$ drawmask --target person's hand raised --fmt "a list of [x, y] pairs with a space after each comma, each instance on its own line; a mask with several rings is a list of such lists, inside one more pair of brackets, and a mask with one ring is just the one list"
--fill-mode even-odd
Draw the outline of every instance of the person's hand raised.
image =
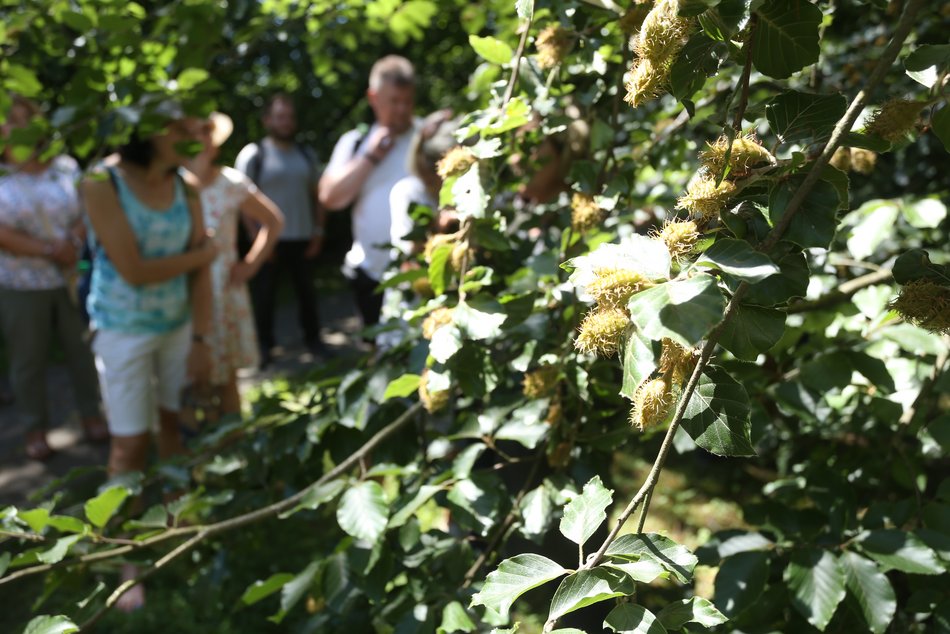
[[369, 136], [366, 142], [366, 155], [373, 163], [378, 164], [388, 153], [392, 148], [395, 142], [391, 129], [387, 126], [378, 126]]

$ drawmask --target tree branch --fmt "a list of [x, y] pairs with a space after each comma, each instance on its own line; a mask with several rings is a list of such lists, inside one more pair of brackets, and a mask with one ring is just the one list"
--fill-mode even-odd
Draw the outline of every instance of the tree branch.
[[793, 314], [823, 309], [848, 300], [859, 290], [875, 285], [890, 282], [893, 278], [892, 270], [879, 270], [844, 282], [836, 289], [814, 300], [808, 301], [799, 301], [792, 304], [786, 309], [787, 314]]
[[505, 108], [511, 99], [514, 93], [514, 89], [517, 83], [520, 71], [521, 60], [523, 56], [533, 17], [533, 1], [532, 7], [528, 17], [524, 21], [523, 29], [513, 63], [512, 73], [509, 79], [503, 98], [501, 106], [501, 111]]

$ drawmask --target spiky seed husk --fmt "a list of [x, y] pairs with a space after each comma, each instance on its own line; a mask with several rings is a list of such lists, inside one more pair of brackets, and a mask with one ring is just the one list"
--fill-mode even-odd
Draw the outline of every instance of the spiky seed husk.
[[629, 10], [619, 19], [618, 24], [621, 31], [627, 35], [633, 35], [641, 29], [644, 21], [651, 8], [648, 4], [637, 4]]
[[648, 59], [640, 59], [634, 61], [625, 82], [626, 94], [624, 98], [625, 102], [636, 108], [660, 95], [665, 88], [669, 71], [667, 66], [663, 64], [656, 64]]
[[450, 266], [456, 271], [461, 271], [463, 264], [467, 259], [470, 262], [473, 255], [473, 251], [467, 248], [465, 244], [461, 243], [457, 243], [453, 248], [450, 258]]
[[423, 276], [414, 280], [411, 285], [412, 290], [421, 297], [428, 298], [433, 297], [434, 295], [430, 281], [427, 276]]
[[665, 376], [669, 376], [673, 384], [682, 385], [695, 366], [697, 359], [692, 349], [687, 348], [668, 338], [663, 338], [662, 343], [662, 350], [659, 365], [659, 371]]
[[940, 285], [933, 281], [924, 279], [914, 281], [902, 286], [898, 297], [889, 304], [890, 308], [897, 311], [907, 320], [914, 324], [931, 332], [939, 334], [950, 334], [950, 287]]
[[679, 259], [691, 253], [697, 242], [700, 236], [696, 222], [691, 220], [674, 220], [665, 224], [658, 236], [666, 245], [671, 255], [675, 259]]
[[679, 0], [658, 0], [651, 11], [646, 16], [640, 30], [634, 37], [632, 41], [633, 48], [639, 59], [646, 59], [658, 65], [665, 65], [671, 62], [683, 46], [690, 30], [691, 19], [679, 17]]
[[[775, 159], [768, 150], [758, 143], [752, 135], [735, 137], [732, 142], [729, 158], [730, 174], [731, 178], [745, 174], [753, 167], [773, 163]], [[718, 176], [724, 169], [727, 150], [730, 146], [727, 137], [722, 136], [715, 142], [707, 145], [707, 149], [700, 154], [700, 159], [711, 173]]]
[[624, 307], [631, 296], [647, 287], [649, 283], [640, 273], [627, 269], [599, 269], [594, 272], [596, 277], [586, 290], [600, 306], [609, 307]]
[[457, 243], [457, 237], [453, 234], [434, 234], [428, 238], [423, 251], [425, 261], [430, 264], [434, 253], [441, 245], [451, 245]]
[[639, 386], [634, 394], [633, 405], [630, 416], [630, 422], [641, 431], [645, 431], [661, 424], [667, 419], [674, 404], [674, 400], [670, 386], [664, 379], [659, 378], [646, 381]]
[[620, 347], [620, 342], [629, 322], [629, 317], [626, 311], [619, 308], [601, 306], [589, 312], [581, 324], [578, 335], [575, 340], [575, 348], [583, 353], [591, 353], [606, 357], [614, 356]]
[[872, 173], [876, 167], [877, 154], [873, 151], [861, 148], [854, 148], [851, 150], [850, 161], [851, 169], [860, 174], [867, 175]]
[[917, 101], [904, 99], [892, 99], [887, 102], [879, 109], [872, 114], [864, 130], [868, 133], [877, 135], [891, 142], [895, 142], [904, 138], [907, 133], [913, 130], [918, 120], [919, 114], [926, 104]]
[[603, 211], [597, 204], [592, 196], [581, 193], [573, 193], [571, 204], [572, 212], [572, 229], [576, 232], [583, 233], [595, 227], [599, 226], [603, 219]]
[[846, 172], [850, 171], [851, 167], [851, 149], [846, 147], [839, 147], [835, 152], [829, 162], [831, 166], [841, 171]]
[[536, 58], [538, 65], [541, 69], [548, 69], [560, 64], [572, 47], [573, 39], [571, 32], [558, 25], [549, 25], [538, 34], [535, 44], [537, 51]]
[[432, 311], [424, 320], [422, 326], [422, 334], [425, 339], [431, 340], [434, 334], [440, 327], [451, 323], [453, 316], [453, 308], [441, 307]]
[[434, 414], [444, 409], [448, 404], [450, 397], [450, 390], [440, 390], [431, 392], [428, 390], [427, 383], [425, 376], [423, 374], [423, 378], [419, 385], [418, 392], [419, 398], [427, 412]]
[[442, 158], [437, 162], [437, 172], [441, 179], [445, 179], [455, 176], [461, 175], [468, 171], [470, 167], [476, 163], [477, 159], [469, 148], [462, 146], [455, 146], [446, 152]]
[[700, 178], [694, 180], [688, 185], [686, 193], [677, 200], [677, 208], [687, 210], [695, 216], [703, 220], [711, 219], [718, 216], [737, 189], [731, 181], [724, 180], [717, 186], [714, 178], [707, 174]]
[[523, 380], [523, 394], [527, 397], [533, 399], [545, 398], [553, 393], [557, 386], [559, 374], [559, 368], [555, 365], [546, 364], [535, 370], [526, 373]]

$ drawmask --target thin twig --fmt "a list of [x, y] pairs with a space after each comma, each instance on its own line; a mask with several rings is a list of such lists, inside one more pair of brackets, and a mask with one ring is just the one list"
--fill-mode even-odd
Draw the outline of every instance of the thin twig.
[[893, 278], [892, 270], [886, 269], [873, 272], [844, 282], [836, 289], [814, 300], [808, 301], [799, 301], [789, 305], [785, 311], [789, 314], [793, 314], [823, 309], [848, 300], [859, 290], [876, 285], [890, 282]]
[[741, 132], [744, 115], [748, 105], [750, 86], [749, 87], [752, 67], [753, 53], [752, 39], [757, 23], [758, 15], [754, 12], [749, 21], [749, 33], [745, 43], [746, 53], [746, 59], [740, 81], [741, 90], [740, 99], [735, 115], [732, 126], [737, 133]]
[[517, 50], [513, 62], [512, 72], [502, 100], [501, 111], [505, 108], [513, 96], [515, 87], [519, 76], [521, 62], [524, 52], [532, 21], [533, 11], [533, 1], [532, 7], [528, 17], [524, 20], [523, 29]]
[[650, 504], [652, 500], [653, 491], [652, 489], [648, 492], [643, 504], [638, 524], [637, 532], [638, 534], [643, 532], [647, 514], [648, 514]]

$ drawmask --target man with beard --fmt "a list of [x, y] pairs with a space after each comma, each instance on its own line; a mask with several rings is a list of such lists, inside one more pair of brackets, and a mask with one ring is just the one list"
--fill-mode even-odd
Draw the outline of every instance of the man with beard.
[[[285, 224], [272, 259], [262, 267], [252, 284], [252, 290], [255, 318], [261, 353], [261, 368], [270, 364], [275, 343], [274, 317], [278, 286], [282, 275], [289, 273], [298, 302], [300, 324], [307, 348], [315, 355], [327, 356], [327, 350], [320, 338], [320, 323], [316, 305], [316, 293], [314, 283], [314, 260], [322, 250], [325, 226], [325, 210], [318, 204], [316, 191], [318, 179], [316, 158], [312, 150], [296, 143], [297, 123], [294, 103], [290, 96], [280, 92], [267, 102], [262, 119], [267, 135], [262, 141], [245, 146], [237, 157], [235, 167], [250, 177], [261, 191], [279, 207], [285, 218]], [[257, 229], [248, 227], [251, 234]]]
[[353, 244], [345, 259], [344, 272], [351, 280], [364, 326], [376, 325], [379, 321], [383, 295], [375, 291], [390, 262], [390, 229], [391, 223], [390, 192], [395, 184], [408, 175], [407, 159], [415, 125], [413, 114], [416, 81], [412, 64], [403, 57], [391, 55], [377, 61], [371, 69], [366, 97], [376, 120], [365, 134], [356, 129], [344, 133], [337, 143], [320, 182], [320, 203], [332, 211], [341, 210], [352, 204]]

